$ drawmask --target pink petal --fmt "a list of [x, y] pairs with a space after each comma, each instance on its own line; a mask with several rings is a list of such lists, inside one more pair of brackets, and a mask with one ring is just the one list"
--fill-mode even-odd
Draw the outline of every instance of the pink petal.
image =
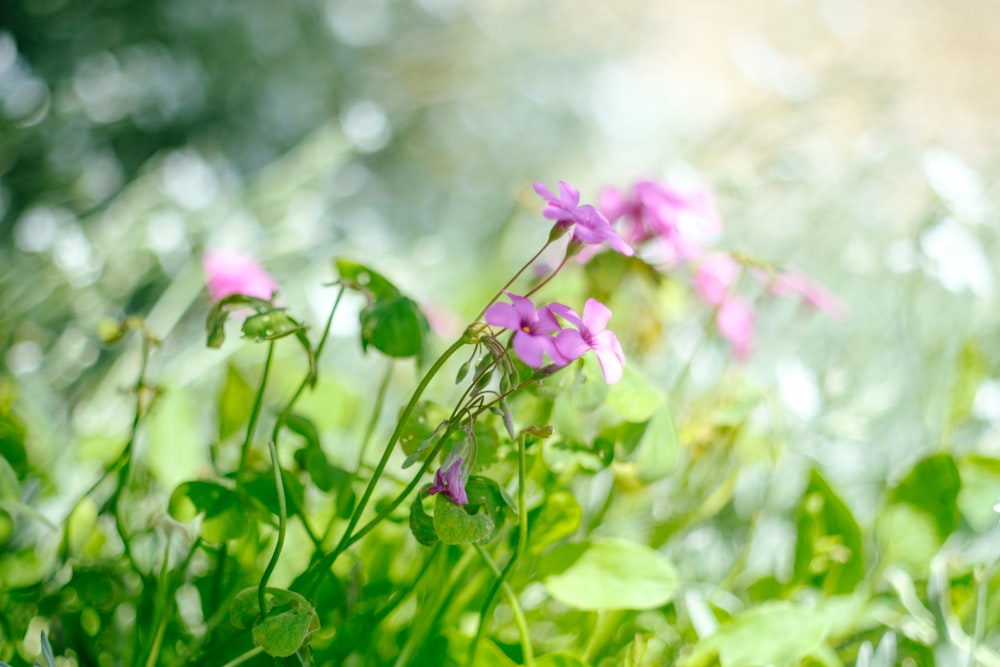
[[552, 192], [543, 184], [540, 182], [535, 182], [533, 185], [535, 192], [543, 198], [547, 200], [556, 200], [556, 198]]
[[232, 294], [241, 294], [269, 300], [278, 289], [278, 285], [264, 269], [250, 255], [228, 250], [207, 251], [202, 258], [202, 264], [206, 274], [206, 285], [211, 298], [216, 301]]
[[579, 315], [574, 310], [563, 304], [557, 303], [553, 303], [548, 306], [551, 311], [560, 317], [568, 321], [578, 328], [585, 326]]
[[557, 335], [554, 340], [555, 349], [569, 361], [577, 359], [590, 349], [578, 331], [570, 329], [563, 329]]
[[736, 296], [724, 302], [719, 308], [716, 317], [716, 323], [721, 336], [729, 342], [738, 358], [745, 359], [749, 354], [752, 343], [754, 324], [752, 307], [745, 301]]
[[705, 256], [698, 268], [693, 280], [693, 285], [697, 293], [709, 304], [718, 305], [723, 302], [740, 273], [740, 264], [729, 255], [724, 253], [712, 253]]
[[519, 318], [520, 323], [530, 323], [536, 321], [536, 310], [534, 305], [531, 300], [525, 297], [517, 295], [507, 292], [506, 294], [511, 300], [514, 308]]
[[623, 373], [623, 364], [614, 351], [607, 349], [595, 349], [595, 353], [600, 364], [605, 380], [608, 384], [615, 384], [621, 380]]
[[519, 358], [527, 365], [535, 369], [540, 368], [543, 364], [543, 355], [544, 347], [537, 337], [533, 336], [526, 332], [518, 330], [514, 333], [512, 346]]
[[500, 302], [492, 305], [485, 311], [484, 316], [485, 321], [490, 325], [512, 330], [520, 330], [521, 320], [514, 307], [510, 304]]
[[560, 195], [560, 201], [574, 207], [578, 205], [580, 198], [579, 190], [563, 181], [559, 181]]
[[612, 223], [622, 217], [628, 212], [630, 205], [616, 188], [605, 188], [601, 193], [599, 197], [599, 207], [604, 216]]
[[604, 331], [612, 316], [612, 311], [606, 306], [593, 298], [589, 298], [585, 304], [582, 319], [583, 325], [593, 333], [597, 334]]

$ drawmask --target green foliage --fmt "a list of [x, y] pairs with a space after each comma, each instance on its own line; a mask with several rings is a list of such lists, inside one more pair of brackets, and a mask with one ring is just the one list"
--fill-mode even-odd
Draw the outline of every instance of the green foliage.
[[794, 578], [796, 582], [821, 588], [829, 595], [839, 595], [851, 593], [864, 577], [864, 566], [861, 529], [847, 505], [839, 498], [818, 470], [812, 470], [797, 511], [797, 534], [795, 547]]

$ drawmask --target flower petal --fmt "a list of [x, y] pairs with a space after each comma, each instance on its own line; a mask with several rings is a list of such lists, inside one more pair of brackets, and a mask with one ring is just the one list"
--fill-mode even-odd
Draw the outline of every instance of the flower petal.
[[521, 330], [518, 330], [514, 332], [512, 345], [514, 350], [520, 359], [528, 366], [537, 369], [542, 367], [543, 363], [543, 355], [544, 347], [539, 338]]
[[585, 304], [582, 319], [584, 326], [594, 334], [597, 334], [604, 331], [612, 316], [612, 311], [602, 303], [590, 297]]
[[577, 359], [590, 349], [578, 331], [571, 329], [563, 329], [557, 335], [554, 340], [554, 348], [569, 361]]
[[560, 197], [560, 201], [574, 207], [578, 205], [580, 198], [579, 190], [563, 181], [559, 181]]
[[752, 308], [749, 303], [737, 297], [733, 297], [724, 302], [720, 307], [716, 315], [716, 322], [720, 335], [730, 343], [736, 356], [741, 359], [748, 358], [752, 342], [754, 325]]
[[519, 330], [521, 325], [520, 317], [514, 307], [510, 304], [500, 302], [492, 305], [484, 312], [484, 319], [488, 324], [510, 330]]

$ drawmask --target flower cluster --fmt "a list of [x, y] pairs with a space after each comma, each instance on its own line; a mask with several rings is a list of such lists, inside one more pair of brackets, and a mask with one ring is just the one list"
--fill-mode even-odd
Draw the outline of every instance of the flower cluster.
[[[614, 333], [605, 329], [613, 313], [605, 305], [594, 299], [587, 299], [582, 316], [566, 305], [554, 303], [538, 308], [528, 298], [508, 293], [511, 303], [495, 303], [486, 310], [484, 317], [488, 324], [513, 331], [512, 346], [519, 358], [531, 368], [541, 368], [546, 354], [554, 365], [563, 366], [590, 351], [594, 352], [599, 362], [606, 382], [613, 385], [621, 379], [625, 360], [623, 351]], [[574, 328], [560, 326], [557, 317], [571, 324]]]
[[[637, 182], [627, 194], [613, 188], [606, 189], [601, 196], [600, 207], [604, 217], [612, 224], [620, 224], [623, 241], [640, 248], [672, 269], [690, 265], [694, 267], [691, 276], [692, 287], [702, 300], [715, 308], [715, 323], [720, 336], [727, 341], [738, 358], [745, 359], [752, 349], [754, 332], [754, 309], [750, 301], [733, 290], [744, 269], [743, 263], [731, 254], [717, 251], [706, 251], [705, 243], [721, 233], [722, 224], [710, 192], [704, 188], [682, 191], [662, 184], [644, 180]], [[751, 273], [775, 296], [798, 297], [807, 305], [836, 316], [843, 315], [843, 309], [834, 297], [815, 282], [800, 273], [757, 271]]]

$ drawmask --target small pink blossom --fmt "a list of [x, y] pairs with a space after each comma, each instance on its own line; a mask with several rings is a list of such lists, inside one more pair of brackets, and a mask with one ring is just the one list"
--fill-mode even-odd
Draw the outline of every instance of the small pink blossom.
[[586, 245], [606, 243], [615, 250], [628, 257], [635, 253], [632, 247], [619, 236], [601, 212], [591, 205], [579, 205], [580, 195], [577, 189], [560, 180], [559, 184], [560, 194], [558, 198], [540, 182], [534, 183], [534, 189], [547, 203], [542, 213], [544, 217], [556, 221], [557, 226], [568, 229], [573, 226], [573, 238], [581, 243]]
[[718, 252], [705, 255], [701, 260], [693, 280], [694, 290], [708, 303], [714, 305], [720, 305], [726, 298], [739, 276], [741, 268], [739, 263], [729, 254]]
[[469, 504], [462, 475], [462, 464], [463, 460], [460, 456], [446, 469], [439, 468], [436, 472], [434, 483], [427, 491], [428, 495], [442, 493], [459, 505]]
[[740, 359], [746, 359], [749, 355], [752, 346], [754, 326], [754, 318], [752, 306], [746, 301], [739, 297], [730, 297], [719, 306], [716, 315], [716, 325], [721, 336], [729, 342], [736, 356]]
[[835, 317], [843, 317], [845, 309], [836, 297], [812, 279], [800, 273], [794, 272], [782, 272], [777, 275], [770, 287], [771, 291], [776, 295], [785, 297], [792, 296], [799, 296], [807, 304], [817, 309], [825, 312]]
[[533, 368], [541, 368], [544, 362], [543, 354], [547, 353], [553, 363], [562, 366], [569, 362], [555, 347], [553, 337], [549, 335], [561, 328], [548, 306], [536, 309], [531, 299], [509, 293], [507, 295], [513, 303], [495, 303], [488, 308], [484, 314], [484, 319], [488, 324], [514, 331], [512, 345], [514, 350], [524, 363]]
[[271, 299], [274, 293], [278, 291], [278, 285], [265, 270], [251, 257], [239, 252], [228, 250], [217, 250], [203, 253], [202, 263], [207, 279], [207, 289], [212, 300], [218, 301], [232, 294], [241, 294], [267, 300]]
[[605, 329], [613, 314], [605, 305], [592, 298], [585, 303], [582, 319], [575, 311], [562, 304], [553, 303], [550, 307], [556, 314], [573, 324], [577, 329], [562, 329], [556, 336], [555, 345], [559, 352], [570, 360], [578, 358], [589, 350], [593, 350], [598, 359], [605, 379], [608, 384], [615, 384], [621, 379], [625, 362], [624, 354], [615, 334]]

